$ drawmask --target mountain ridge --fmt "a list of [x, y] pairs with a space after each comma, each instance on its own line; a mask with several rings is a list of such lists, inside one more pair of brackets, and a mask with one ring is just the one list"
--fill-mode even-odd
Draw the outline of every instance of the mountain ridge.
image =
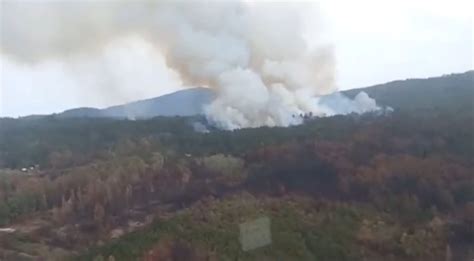
[[385, 106], [389, 106], [397, 110], [402, 110], [407, 111], [432, 109], [434, 106], [452, 110], [474, 109], [474, 70], [470, 70], [462, 73], [453, 73], [435, 77], [398, 80], [362, 88], [348, 90], [343, 92], [346, 95], [351, 99], [361, 91], [365, 92], [379, 104]]
[[[457, 110], [466, 109], [474, 109], [474, 69], [461, 73], [455, 73], [434, 77], [397, 80], [365, 87], [342, 91], [341, 93], [352, 99], [361, 91], [365, 92], [381, 106], [387, 106], [399, 110], [407, 110], [428, 109], [434, 106], [449, 107]], [[109, 118], [144, 119], [159, 116], [190, 116], [203, 114], [203, 106], [213, 100], [214, 94], [211, 89], [203, 87], [196, 87], [178, 91], [160, 96], [105, 108], [82, 107], [66, 110], [54, 115], [60, 118], [78, 118], [82, 117], [97, 118]], [[30, 115], [22, 118], [29, 118], [42, 117], [47, 115]]]
[[202, 87], [196, 87], [182, 90], [156, 97], [132, 102], [121, 105], [117, 105], [109, 107], [103, 109], [91, 108], [86, 107], [67, 110], [57, 115], [60, 117], [99, 117], [122, 118], [127, 118], [131, 119], [138, 118], [149, 118], [157, 116], [190, 116], [202, 113], [202, 105], [209, 103], [213, 99], [213, 94], [210, 89]]

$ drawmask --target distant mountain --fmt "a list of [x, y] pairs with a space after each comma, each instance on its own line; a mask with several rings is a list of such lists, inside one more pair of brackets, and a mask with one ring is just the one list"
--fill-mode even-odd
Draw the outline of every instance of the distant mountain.
[[444, 110], [470, 110], [474, 112], [474, 71], [468, 71], [464, 73], [452, 74], [424, 79], [414, 79], [400, 80], [373, 86], [345, 91], [344, 94], [351, 98], [355, 97], [360, 91], [364, 91], [379, 104], [385, 106], [389, 106], [397, 110], [409, 111], [439, 109]]
[[203, 106], [209, 103], [213, 98], [213, 93], [210, 89], [201, 87], [178, 91], [173, 93], [149, 99], [134, 102], [123, 105], [115, 106], [103, 109], [89, 108], [79, 108], [65, 111], [57, 116], [66, 118], [77, 117], [100, 117], [123, 118], [149, 118], [157, 116], [190, 116], [203, 113]]
[[[363, 91], [376, 100], [378, 105], [383, 106], [389, 106], [397, 110], [406, 110], [404, 111], [433, 109], [466, 110], [474, 110], [474, 71], [468, 71], [468, 72], [424, 79], [411, 79], [395, 81], [369, 87], [344, 91], [342, 93], [350, 98], [354, 98], [359, 92]], [[203, 106], [211, 101], [214, 96], [213, 92], [207, 88], [192, 88], [150, 99], [133, 102], [123, 105], [115, 106], [103, 109], [89, 108], [79, 108], [66, 111], [57, 115], [59, 117], [69, 118], [74, 117], [101, 117], [124, 118], [149, 118], [157, 116], [189, 116], [203, 113]]]
[[82, 107], [83, 108], [78, 108], [64, 111], [63, 113], [59, 114], [59, 116], [68, 118], [79, 117], [104, 117], [103, 114], [102, 110], [94, 108]]

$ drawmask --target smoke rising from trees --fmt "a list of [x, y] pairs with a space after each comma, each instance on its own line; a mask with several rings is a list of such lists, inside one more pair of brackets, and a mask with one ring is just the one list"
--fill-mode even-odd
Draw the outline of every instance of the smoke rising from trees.
[[[209, 121], [224, 129], [265, 126], [285, 126], [301, 123], [301, 118], [292, 116], [309, 113], [316, 115], [337, 114], [339, 109], [320, 105], [316, 97], [336, 91], [334, 50], [323, 42], [310, 45], [305, 41], [304, 12], [305, 6], [286, 4], [255, 4], [239, 2], [151, 2], [45, 2], [36, 4], [21, 2], [2, 2], [3, 8], [8, 9], [1, 17], [1, 51], [7, 58], [31, 64], [50, 59], [84, 59], [102, 51], [113, 41], [130, 36], [139, 37], [150, 43], [164, 55], [167, 65], [177, 72], [183, 83], [189, 86], [205, 86], [216, 90], [216, 99], [204, 109]], [[113, 92], [114, 86], [104, 86], [109, 92]], [[311, 28], [313, 34], [317, 33], [318, 28]], [[100, 78], [100, 82], [115, 82]], [[375, 104], [369, 110], [377, 108]]]

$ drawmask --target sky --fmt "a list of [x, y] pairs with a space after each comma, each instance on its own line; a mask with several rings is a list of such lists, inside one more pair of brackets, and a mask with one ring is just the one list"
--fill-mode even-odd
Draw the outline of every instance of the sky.
[[[354, 1], [332, 0], [319, 0], [319, 6], [305, 11], [306, 32], [305, 37], [309, 43], [320, 42], [322, 38], [333, 47], [336, 58], [336, 86], [341, 90], [368, 86], [395, 80], [411, 78], [422, 78], [472, 70], [474, 58], [473, 49], [474, 41], [472, 12], [474, 4], [467, 0], [432, 1], [380, 1], [362, 0]], [[44, 114], [63, 111], [67, 109], [79, 107], [104, 107], [157, 96], [185, 88], [177, 73], [167, 67], [163, 55], [148, 42], [137, 36], [132, 35], [107, 43], [102, 51], [86, 54], [85, 59], [76, 59], [72, 61], [67, 57], [52, 57], [33, 63], [26, 63], [12, 58], [0, 49], [0, 116], [9, 116], [14, 117], [35, 114]], [[0, 11], [0, 16], [7, 14], [8, 10], [4, 7]], [[32, 1], [31, 5], [41, 5], [37, 1]]]

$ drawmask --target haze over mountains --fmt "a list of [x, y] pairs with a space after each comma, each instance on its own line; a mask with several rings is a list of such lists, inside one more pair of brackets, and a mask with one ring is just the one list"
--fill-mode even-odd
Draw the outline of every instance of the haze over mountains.
[[359, 89], [354, 89], [343, 92], [350, 98], [354, 97], [358, 92], [363, 91], [376, 100], [378, 104], [385, 106], [389, 106], [397, 110], [405, 110], [405, 111], [430, 109], [437, 108], [444, 110], [454, 110], [465, 109], [473, 111], [474, 107], [474, 71], [472, 70], [466, 72], [449, 74], [437, 77], [432, 77], [424, 79], [411, 79], [394, 81], [387, 83]]
[[212, 90], [200, 87], [198, 88], [187, 89], [158, 97], [110, 107], [104, 109], [90, 108], [80, 108], [68, 110], [58, 115], [61, 117], [101, 117], [124, 118], [134, 119], [135, 118], [151, 118], [157, 116], [188, 116], [201, 114], [203, 105], [208, 104], [214, 96]]
[[[376, 101], [379, 106], [405, 110], [428, 109], [434, 106], [461, 109], [473, 108], [474, 100], [474, 70], [463, 73], [453, 74], [423, 79], [413, 79], [401, 80], [373, 86], [340, 92], [352, 100], [359, 92], [363, 91]], [[179, 91], [158, 97], [110, 107], [102, 109], [92, 108], [78, 108], [65, 111], [56, 116], [65, 118], [82, 117], [99, 117], [141, 119], [159, 116], [189, 116], [203, 114], [203, 107], [211, 102], [214, 97], [213, 90], [206, 88], [199, 87]], [[334, 93], [330, 95], [321, 97], [320, 102], [324, 104], [331, 104], [331, 106], [347, 106], [344, 104], [332, 105]]]

